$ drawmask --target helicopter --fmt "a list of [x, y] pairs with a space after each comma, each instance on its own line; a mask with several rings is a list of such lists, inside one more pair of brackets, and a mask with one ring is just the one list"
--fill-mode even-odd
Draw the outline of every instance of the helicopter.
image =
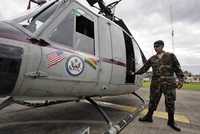
[[[112, 3], [106, 6], [103, 0], [86, 0], [93, 7], [99, 9], [99, 13], [96, 13], [82, 4], [77, 0], [52, 0], [47, 2], [43, 0], [29, 0], [28, 10], [25, 13], [10, 19], [0, 21], [0, 79], [1, 83], [0, 92], [0, 97], [8, 97], [0, 106], [0, 110], [13, 103], [19, 103], [28, 104], [27, 100], [48, 100], [48, 103], [54, 102], [58, 103], [70, 100], [76, 100], [85, 99], [95, 106], [105, 119], [109, 125], [111, 122], [103, 110], [98, 105], [92, 97], [116, 96], [127, 94], [133, 94], [141, 99], [143, 99], [134, 92], [142, 86], [143, 75], [134, 76], [131, 72], [136, 72], [144, 63], [146, 59], [141, 49], [122, 19], [115, 16], [112, 10], [121, 0]], [[31, 1], [39, 5], [35, 10], [29, 10]], [[98, 7], [94, 6], [98, 3]]]

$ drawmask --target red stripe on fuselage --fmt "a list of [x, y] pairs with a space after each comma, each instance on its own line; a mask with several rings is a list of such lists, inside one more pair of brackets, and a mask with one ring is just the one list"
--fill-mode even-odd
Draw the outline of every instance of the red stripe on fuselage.
[[103, 61], [107, 63], [118, 65], [124, 67], [126, 67], [126, 64], [120, 61], [115, 60], [113, 59], [103, 58]]

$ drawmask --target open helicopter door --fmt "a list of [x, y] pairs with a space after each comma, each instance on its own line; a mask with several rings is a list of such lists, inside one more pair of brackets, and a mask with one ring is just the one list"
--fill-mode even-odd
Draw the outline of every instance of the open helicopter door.
[[125, 41], [126, 53], [126, 68], [127, 66], [126, 71], [126, 83], [131, 83], [129, 84], [134, 83], [135, 83], [135, 75], [132, 75], [131, 72], [135, 72], [135, 58], [133, 44], [132, 39], [127, 33], [123, 32], [124, 37]]

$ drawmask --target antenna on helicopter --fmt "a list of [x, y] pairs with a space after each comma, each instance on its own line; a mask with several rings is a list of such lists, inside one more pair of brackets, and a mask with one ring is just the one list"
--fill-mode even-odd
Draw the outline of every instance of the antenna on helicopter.
[[46, 3], [48, 1], [44, 0], [29, 0], [29, 2], [27, 8], [28, 9], [32, 8], [31, 7], [31, 2], [32, 2], [41, 6], [42, 5]]

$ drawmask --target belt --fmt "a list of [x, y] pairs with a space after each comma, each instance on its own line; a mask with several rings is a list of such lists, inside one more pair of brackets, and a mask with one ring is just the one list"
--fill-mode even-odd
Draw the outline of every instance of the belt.
[[175, 79], [175, 77], [173, 76], [160, 76], [161, 79]]

